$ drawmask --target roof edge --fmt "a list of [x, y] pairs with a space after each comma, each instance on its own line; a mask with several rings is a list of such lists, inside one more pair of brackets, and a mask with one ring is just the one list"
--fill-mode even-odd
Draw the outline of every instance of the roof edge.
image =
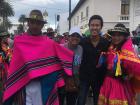
[[80, 0], [77, 4], [75, 8], [73, 10], [68, 18], [68, 20], [71, 19], [78, 10], [83, 4], [86, 0]]

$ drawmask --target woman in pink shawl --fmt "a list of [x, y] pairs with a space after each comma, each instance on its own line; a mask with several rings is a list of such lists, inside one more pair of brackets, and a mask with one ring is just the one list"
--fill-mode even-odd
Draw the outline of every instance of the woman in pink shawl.
[[[118, 24], [114, 27], [115, 28], [108, 31], [108, 32], [112, 37], [112, 42], [110, 47], [107, 53], [103, 53], [100, 58], [98, 67], [99, 65], [103, 63], [103, 58], [106, 62], [107, 66], [107, 72], [106, 77], [100, 91], [100, 93], [98, 101], [98, 105], [135, 105], [135, 94], [133, 86], [131, 79], [136, 76], [140, 76], [140, 61], [136, 55], [134, 50], [133, 47], [131, 39], [127, 36], [129, 36], [129, 32], [128, 31], [123, 24]], [[104, 59], [105, 58], [107, 59]]]

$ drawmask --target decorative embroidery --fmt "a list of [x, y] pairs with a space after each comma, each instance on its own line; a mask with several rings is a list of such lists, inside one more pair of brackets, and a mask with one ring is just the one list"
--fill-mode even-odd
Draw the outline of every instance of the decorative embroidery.
[[100, 95], [99, 98], [98, 105], [129, 105], [127, 100], [123, 100], [113, 99], [108, 99], [104, 96]]

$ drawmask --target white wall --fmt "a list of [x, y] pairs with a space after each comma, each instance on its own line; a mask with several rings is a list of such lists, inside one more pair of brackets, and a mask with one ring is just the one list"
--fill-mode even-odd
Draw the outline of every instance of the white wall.
[[59, 26], [58, 31], [60, 34], [61, 35], [64, 33], [69, 31], [69, 24], [68, 19], [69, 13], [62, 13], [64, 14], [60, 14], [60, 20], [58, 24], [58, 28]]
[[[93, 5], [93, 0], [86, 0], [84, 3], [74, 15], [71, 20], [72, 28], [74, 26], [78, 26], [82, 28], [83, 31], [84, 29], [88, 28], [88, 23], [89, 19], [93, 14], [92, 10], [93, 12], [93, 7], [92, 9]], [[86, 18], [86, 8], [89, 7], [89, 16], [90, 17]], [[83, 12], [83, 17], [85, 18], [82, 22], [81, 19], [81, 12]], [[79, 16], [79, 22], [77, 25], [77, 16]], [[76, 24], [74, 24], [74, 18], [76, 20]]]
[[72, 21], [72, 26], [76, 26], [74, 24], [74, 19], [78, 20], [77, 19], [77, 16], [81, 17], [81, 12], [85, 13], [84, 14], [84, 18], [86, 15], [86, 7], [89, 7], [89, 15], [88, 19], [87, 19], [84, 21], [83, 22], [79, 21], [81, 23], [77, 24], [76, 25], [80, 27], [82, 26], [84, 28], [81, 30], [84, 30], [88, 28], [88, 26], [87, 26], [89, 18], [93, 15], [101, 15], [103, 17], [104, 21], [103, 33], [104, 32], [105, 32], [109, 29], [114, 27], [118, 22], [121, 22], [128, 27], [129, 27], [129, 21], [120, 21], [121, 11], [121, 0], [86, 0], [85, 2], [79, 9], [72, 18], [71, 23]]
[[94, 14], [98, 14], [102, 16], [103, 17], [105, 22], [118, 22], [119, 21], [119, 17], [121, 14], [121, 0], [94, 0]]
[[[124, 21], [126, 20], [121, 21], [120, 19], [121, 13], [121, 0], [103, 0], [105, 1], [101, 0], [94, 0], [94, 13], [102, 16], [104, 20], [104, 23], [103, 32], [106, 32], [107, 30], [112, 28], [119, 22], [123, 23], [126, 27], [129, 27], [129, 21]], [[97, 4], [99, 5], [96, 5]]]
[[131, 1], [130, 4], [130, 29], [131, 31], [135, 30], [138, 25], [139, 23], [140, 25], [140, 0], [129, 0]]
[[0, 25], [2, 22], [2, 17], [0, 17]]

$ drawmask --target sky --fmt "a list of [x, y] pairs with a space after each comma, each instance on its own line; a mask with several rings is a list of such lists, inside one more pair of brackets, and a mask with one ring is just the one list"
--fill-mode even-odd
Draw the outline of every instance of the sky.
[[[53, 27], [55, 23], [55, 14], [59, 14], [68, 12], [69, 10], [69, 0], [10, 0], [11, 5], [12, 5], [15, 12], [15, 16], [10, 18], [13, 24], [14, 23], [18, 23], [18, 20], [21, 14], [26, 14], [24, 15], [28, 16], [31, 10], [34, 9], [38, 9], [42, 11], [43, 13], [46, 10], [48, 12], [48, 16], [47, 20], [50, 25], [51, 26]], [[72, 2], [72, 8], [74, 8], [79, 0], [71, 0]]]

